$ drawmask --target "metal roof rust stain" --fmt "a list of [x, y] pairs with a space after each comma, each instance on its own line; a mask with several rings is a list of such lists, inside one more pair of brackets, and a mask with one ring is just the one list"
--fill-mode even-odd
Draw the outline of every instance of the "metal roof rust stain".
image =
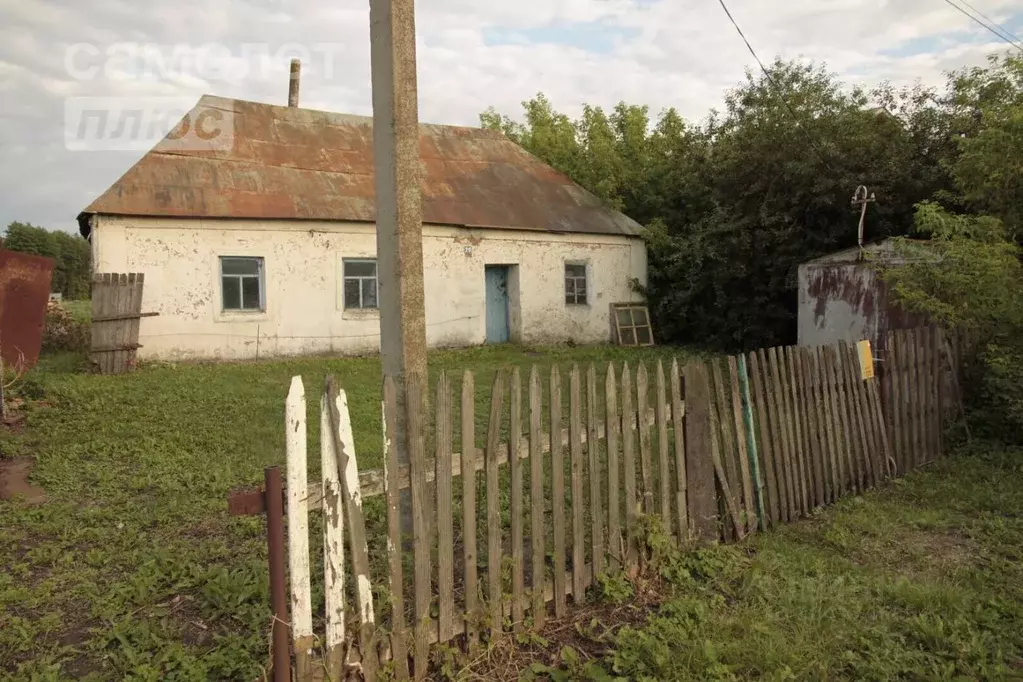
[[[209, 218], [375, 221], [374, 153], [371, 118], [204, 96], [188, 116], [194, 122], [206, 111], [226, 116], [234, 138], [224, 149], [197, 139], [194, 135], [168, 136], [82, 212], [78, 219], [83, 236], [89, 232], [88, 217], [93, 214]], [[420, 126], [421, 178], [424, 223], [476, 227], [638, 236], [641, 228], [635, 221], [604, 206], [600, 200], [499, 133], [481, 129], [424, 124]]]

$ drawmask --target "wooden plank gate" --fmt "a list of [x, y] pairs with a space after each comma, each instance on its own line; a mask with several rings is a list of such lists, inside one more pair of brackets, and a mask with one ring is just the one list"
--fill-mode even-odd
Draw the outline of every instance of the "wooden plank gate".
[[92, 310], [91, 329], [92, 333], [91, 354], [92, 363], [101, 374], [118, 374], [126, 372], [135, 366], [137, 349], [141, 347], [138, 342], [141, 318], [154, 316], [158, 313], [141, 313], [144, 282], [144, 273], [119, 274], [115, 273], [97, 273], [93, 278], [91, 290]]
[[[914, 330], [893, 334], [883, 380], [874, 377], [870, 356], [847, 344], [816, 348], [775, 348], [717, 360], [652, 365], [569, 368], [564, 382], [561, 368], [502, 371], [493, 380], [486, 433], [477, 433], [475, 376], [464, 372], [457, 400], [450, 376], [440, 372], [433, 388], [431, 427], [424, 416], [427, 388], [414, 378], [405, 384], [408, 427], [412, 435], [409, 467], [396, 462], [397, 385], [387, 377], [382, 388], [384, 470], [359, 472], [345, 392], [329, 378], [320, 401], [322, 481], [307, 485], [305, 398], [301, 377], [294, 377], [286, 406], [288, 559], [290, 576], [290, 615], [281, 607], [275, 615], [276, 642], [290, 640], [290, 649], [275, 644], [275, 679], [320, 679], [341, 680], [352, 673], [372, 681], [384, 670], [397, 679], [426, 679], [431, 644], [456, 640], [467, 649], [515, 633], [541, 630], [548, 618], [562, 618], [606, 572], [634, 574], [644, 557], [639, 523], [659, 529], [680, 548], [721, 540], [728, 542], [807, 516], [820, 507], [865, 491], [940, 456], [946, 387], [950, 384], [940, 331]], [[323, 511], [322, 549], [324, 572], [323, 636], [314, 635], [308, 512]], [[232, 495], [232, 513], [261, 513], [270, 506], [260, 491]], [[400, 532], [399, 495], [410, 487], [414, 524], [410, 550]], [[383, 495], [382, 513], [364, 512], [364, 500]]]

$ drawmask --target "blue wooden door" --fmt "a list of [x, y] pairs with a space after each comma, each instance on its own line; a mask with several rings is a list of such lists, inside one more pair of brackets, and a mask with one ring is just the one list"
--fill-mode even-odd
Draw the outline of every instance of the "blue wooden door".
[[486, 343], [505, 343], [509, 341], [509, 311], [508, 288], [508, 266], [485, 266], [486, 292]]

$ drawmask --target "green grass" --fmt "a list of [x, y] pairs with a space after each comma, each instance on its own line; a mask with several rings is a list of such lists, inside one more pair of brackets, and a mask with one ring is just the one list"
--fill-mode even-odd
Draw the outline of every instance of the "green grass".
[[61, 303], [71, 314], [74, 319], [79, 322], [87, 322], [91, 321], [92, 308], [91, 307], [91, 300], [85, 299], [83, 300], [66, 300]]
[[663, 567], [673, 583], [673, 594], [645, 626], [620, 629], [610, 640], [604, 667], [629, 680], [718, 680], [747, 679], [790, 680], [1023, 680], [1023, 451], [974, 449], [861, 498], [850, 498], [814, 518], [762, 536], [740, 546], [719, 547], [673, 558]]
[[[308, 358], [232, 364], [153, 364], [121, 377], [80, 374], [85, 359], [76, 354], [47, 355], [17, 390], [31, 402], [25, 433], [0, 433], [0, 457], [31, 455], [38, 460], [32, 481], [46, 490], [50, 502], [38, 507], [0, 502], [0, 679], [253, 679], [262, 672], [267, 655], [268, 585], [263, 524], [260, 518], [229, 518], [225, 498], [234, 487], [260, 484], [265, 466], [284, 463], [284, 400], [291, 377], [300, 374], [305, 380], [309, 416], [311, 480], [318, 480], [318, 403], [325, 375], [334, 374], [348, 394], [361, 470], [380, 466], [380, 367], [378, 358]], [[567, 393], [567, 364], [649, 361], [676, 353], [667, 349], [627, 350], [610, 347], [534, 349], [501, 347], [432, 353], [430, 359], [432, 381], [445, 369], [458, 383], [464, 368], [476, 371], [478, 443], [484, 442], [492, 378], [499, 367], [561, 364]]]
[[[333, 372], [348, 392], [361, 468], [378, 467], [380, 454], [379, 361], [374, 358], [312, 358], [233, 364], [148, 365], [127, 376], [107, 377], [80, 374], [81, 355], [48, 355], [17, 390], [33, 401], [24, 433], [0, 433], [0, 456], [32, 455], [38, 459], [33, 482], [45, 488], [50, 502], [38, 507], [0, 502], [0, 679], [255, 679], [266, 662], [269, 615], [264, 529], [260, 518], [228, 518], [225, 499], [231, 488], [261, 483], [264, 466], [283, 463], [283, 401], [292, 375], [305, 377], [309, 414], [311, 479], [318, 478], [318, 397], [325, 375]], [[666, 568], [675, 585], [667, 603], [643, 628], [618, 630], [604, 665], [631, 679], [1020, 679], [1023, 644], [1023, 451], [965, 453], [862, 498], [849, 499], [814, 518], [732, 547], [719, 547], [675, 558]], [[473, 367], [477, 374], [477, 443], [484, 439], [490, 384], [498, 367], [599, 362], [663, 358], [672, 351], [595, 348], [522, 349], [503, 347], [432, 353], [431, 378]], [[323, 592], [314, 578], [314, 599]]]

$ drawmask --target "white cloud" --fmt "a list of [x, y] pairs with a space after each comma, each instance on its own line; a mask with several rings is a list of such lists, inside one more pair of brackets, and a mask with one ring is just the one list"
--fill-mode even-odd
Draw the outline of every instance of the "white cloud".
[[[69, 152], [64, 149], [64, 99], [85, 96], [197, 96], [208, 93], [284, 104], [287, 90], [287, 46], [332, 45], [337, 57], [328, 65], [317, 51], [303, 64], [303, 106], [356, 113], [371, 113], [368, 0], [177, 0], [171, 3], [132, 2], [128, 0], [25, 0], [3, 3], [0, 12], [0, 225], [22, 219], [73, 231], [75, 214], [133, 164], [138, 154]], [[420, 111], [424, 121], [471, 125], [488, 105], [517, 116], [522, 101], [543, 90], [566, 113], [577, 114], [584, 102], [609, 107], [620, 101], [649, 104], [653, 113], [672, 105], [689, 118], [702, 118], [754, 62], [717, 3], [710, 0], [421, 0], [418, 4]], [[1006, 47], [946, 4], [935, 0], [730, 0], [729, 7], [762, 58], [806, 58], [825, 62], [849, 83], [872, 85], [882, 81], [940, 83], [945, 70], [982, 62], [986, 55]], [[154, 77], [139, 78], [129, 66], [89, 80], [72, 77], [64, 60], [67, 46], [84, 43], [96, 46], [99, 56], [74, 65], [104, 64], [103, 51], [120, 42], [199, 48], [207, 44], [224, 46], [216, 69], [158, 70]], [[586, 39], [572, 36], [572, 25], [594, 26], [608, 26], [610, 50], [589, 49]], [[545, 42], [487, 45], [486, 35], [494, 28], [534, 38], [542, 33]], [[1013, 0], [971, 0], [982, 11], [1002, 21], [1016, 11]], [[259, 42], [269, 45], [272, 62], [263, 66], [247, 50]], [[563, 42], [552, 41], [553, 27], [568, 27]], [[235, 77], [238, 67], [249, 67], [244, 77]]]

